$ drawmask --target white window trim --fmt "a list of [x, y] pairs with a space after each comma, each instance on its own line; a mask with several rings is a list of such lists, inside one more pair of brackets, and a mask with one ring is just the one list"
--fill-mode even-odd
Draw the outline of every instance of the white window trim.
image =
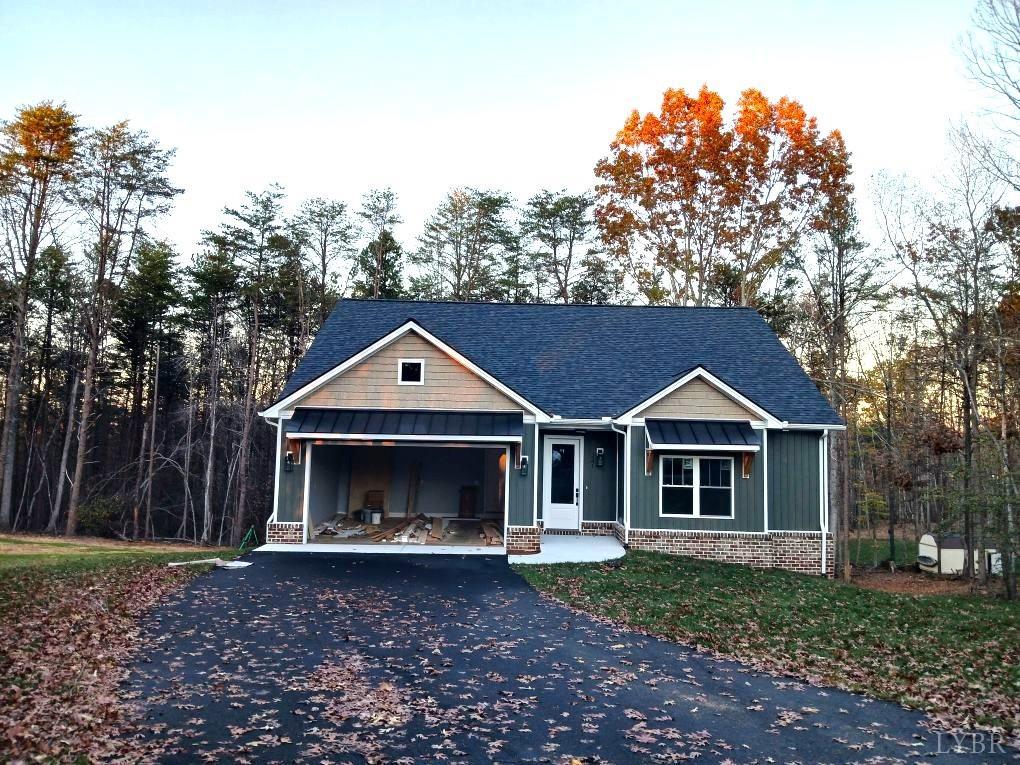
[[[730, 493], [731, 499], [730, 512], [729, 516], [707, 515], [700, 515], [700, 461], [701, 457], [693, 455], [662, 455], [659, 460], [659, 518], [679, 519], [696, 518], [710, 520], [735, 520], [735, 482], [734, 475], [735, 467], [733, 457], [718, 456], [705, 457], [705, 459], [726, 460], [730, 462]], [[663, 467], [665, 459], [690, 459], [694, 460], [693, 469], [693, 501], [693, 514], [689, 515], [670, 513], [663, 513], [663, 488], [688, 488], [686, 487], [665, 487], [663, 483]]]
[[[417, 386], [423, 386], [425, 383], [425, 358], [398, 358], [397, 362], [396, 373], [397, 381], [398, 385]], [[416, 363], [420, 365], [421, 373], [419, 381], [406, 381], [402, 379], [402, 368], [404, 363]]]

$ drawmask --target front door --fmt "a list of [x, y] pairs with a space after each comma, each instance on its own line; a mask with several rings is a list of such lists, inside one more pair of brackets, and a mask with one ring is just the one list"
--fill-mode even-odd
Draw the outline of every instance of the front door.
[[582, 442], [581, 438], [556, 437], [547, 437], [545, 441], [543, 493], [543, 519], [545, 528], [579, 530], [581, 525], [581, 460]]

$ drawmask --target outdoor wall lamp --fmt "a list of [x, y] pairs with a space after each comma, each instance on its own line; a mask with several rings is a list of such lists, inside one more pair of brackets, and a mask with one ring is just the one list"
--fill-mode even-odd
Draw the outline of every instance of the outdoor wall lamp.
[[523, 454], [520, 459], [520, 473], [522, 477], [527, 477], [529, 468], [529, 457]]
[[595, 459], [595, 463], [596, 467], [603, 467], [605, 458], [605, 449], [601, 447], [597, 447], [594, 452]]
[[293, 453], [288, 450], [285, 455], [284, 466], [284, 471], [289, 473], [293, 471], [294, 460]]

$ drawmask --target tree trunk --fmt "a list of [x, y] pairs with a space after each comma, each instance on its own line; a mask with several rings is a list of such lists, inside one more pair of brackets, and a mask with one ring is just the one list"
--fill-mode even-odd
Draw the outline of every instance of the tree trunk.
[[133, 492], [132, 515], [132, 539], [136, 541], [139, 537], [140, 525], [140, 513], [142, 501], [142, 489], [145, 461], [144, 457], [147, 440], [149, 436], [149, 424], [147, 420], [143, 424], [141, 436], [141, 446], [138, 455], [135, 486]]
[[244, 534], [248, 513], [248, 482], [251, 447], [251, 435], [255, 412], [256, 387], [260, 370], [260, 352], [259, 345], [260, 331], [259, 306], [257, 302], [253, 305], [253, 319], [249, 344], [249, 360], [243, 404], [241, 440], [239, 446], [238, 471], [238, 496], [230, 536], [233, 545], [238, 547]]
[[98, 360], [98, 334], [93, 330], [90, 334], [90, 345], [86, 361], [81, 414], [78, 426], [78, 441], [76, 453], [76, 462], [71, 487], [66, 528], [65, 532], [66, 536], [74, 536], [77, 531], [79, 506], [81, 494], [81, 488], [88, 455], [88, 444], [90, 428], [90, 420], [92, 415], [94, 382]]
[[210, 424], [203, 494], [203, 520], [200, 540], [203, 545], [208, 545], [211, 541], [213, 514], [213, 486], [215, 471], [215, 457], [218, 417], [219, 379], [219, 335], [217, 327], [219, 319], [217, 315], [218, 311], [214, 307], [211, 325], [212, 329], [211, 368], [210, 372], [209, 409]]
[[46, 529], [47, 533], [56, 533], [61, 512], [64, 489], [67, 478], [67, 467], [72, 439], [74, 434], [74, 415], [77, 408], [77, 394], [79, 386], [79, 376], [75, 373], [73, 379], [70, 397], [68, 403], [66, 425], [58, 475], [56, 495], [54, 502], [51, 508], [49, 520]]
[[154, 465], [155, 437], [158, 406], [160, 365], [161, 359], [161, 344], [157, 338], [157, 342], [151, 410], [151, 414], [147, 474], [146, 497], [145, 501], [146, 507], [146, 528], [152, 531], [152, 516], [151, 512], [152, 502], [152, 490], [154, 475]]
[[27, 307], [27, 288], [19, 297], [11, 346], [11, 354], [5, 391], [5, 399], [3, 429], [0, 433], [0, 469], [2, 469], [2, 489], [0, 489], [0, 530], [9, 530], [11, 526], [11, 514], [19, 413], [23, 356], [24, 352], [24, 329]]

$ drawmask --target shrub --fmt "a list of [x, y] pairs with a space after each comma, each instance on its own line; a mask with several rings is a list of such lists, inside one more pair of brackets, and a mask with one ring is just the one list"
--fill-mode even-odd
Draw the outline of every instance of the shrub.
[[113, 529], [126, 510], [125, 502], [117, 497], [99, 496], [79, 506], [78, 521], [79, 530], [82, 534], [97, 536], [114, 537]]

